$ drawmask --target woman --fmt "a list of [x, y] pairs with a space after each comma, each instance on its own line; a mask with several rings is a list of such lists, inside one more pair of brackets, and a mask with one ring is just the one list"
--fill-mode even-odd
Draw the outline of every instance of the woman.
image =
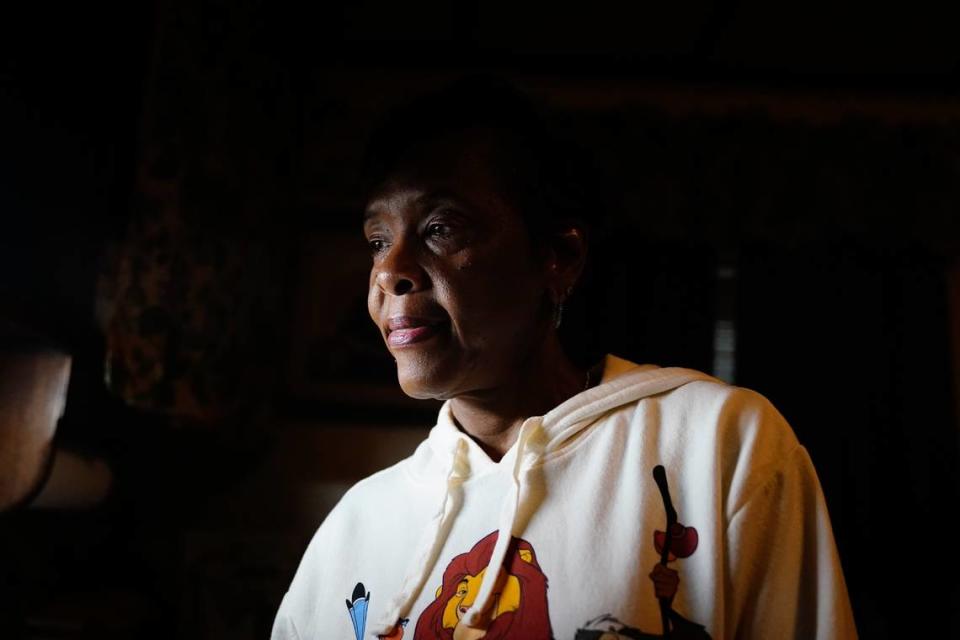
[[511, 638], [516, 640], [667, 637], [854, 637], [855, 630], [823, 498], [810, 460], [781, 416], [763, 397], [690, 370], [637, 365], [611, 355], [581, 366], [570, 359], [558, 336], [564, 305], [584, 272], [594, 211], [590, 192], [578, 189], [562, 152], [522, 97], [496, 84], [464, 82], [422, 99], [397, 114], [372, 144], [371, 187], [362, 227], [373, 255], [367, 307], [396, 362], [399, 384], [409, 396], [444, 400], [436, 425], [412, 457], [355, 485], [327, 518], [312, 541], [277, 616], [273, 638]]

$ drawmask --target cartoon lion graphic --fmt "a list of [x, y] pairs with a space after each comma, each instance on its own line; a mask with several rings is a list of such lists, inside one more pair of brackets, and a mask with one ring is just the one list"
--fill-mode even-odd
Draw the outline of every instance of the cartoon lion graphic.
[[453, 558], [444, 572], [442, 584], [437, 590], [436, 599], [427, 607], [419, 618], [413, 640], [473, 640], [481, 637], [487, 640], [551, 640], [553, 636], [548, 613], [547, 592], [547, 580], [538, 563], [532, 544], [514, 536], [508, 548], [503, 570], [499, 573], [489, 607], [484, 613], [490, 621], [485, 632], [459, 624], [461, 619], [474, 602], [484, 579], [487, 566], [497, 539], [498, 532], [494, 531], [476, 543], [470, 551]]

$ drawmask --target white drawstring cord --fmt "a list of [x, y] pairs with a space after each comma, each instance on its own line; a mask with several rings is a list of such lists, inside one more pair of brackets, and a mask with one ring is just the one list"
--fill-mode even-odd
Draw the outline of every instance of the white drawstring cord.
[[451, 518], [456, 514], [452, 498], [461, 483], [469, 476], [469, 465], [467, 459], [467, 442], [461, 437], [456, 440], [451, 456], [452, 460], [447, 477], [445, 490], [439, 507], [430, 522], [425, 528], [399, 592], [391, 599], [383, 615], [371, 631], [372, 636], [389, 635], [401, 618], [407, 614], [414, 601], [419, 594], [440, 551], [445, 538], [442, 534]]
[[512, 541], [513, 529], [519, 509], [519, 504], [521, 493], [521, 476], [535, 462], [525, 460], [529, 445], [541, 425], [540, 417], [528, 420], [522, 427], [518, 436], [517, 449], [511, 476], [511, 487], [502, 507], [499, 521], [497, 539], [485, 572], [485, 576], [473, 605], [464, 615], [463, 621], [468, 626], [476, 628], [485, 628], [489, 621], [483, 619], [483, 614], [487, 607], [503, 565], [508, 547]]

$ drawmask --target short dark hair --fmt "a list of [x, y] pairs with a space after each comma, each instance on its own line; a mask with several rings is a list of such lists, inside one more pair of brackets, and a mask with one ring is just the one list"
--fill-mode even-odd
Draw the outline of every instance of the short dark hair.
[[547, 113], [527, 95], [510, 82], [494, 76], [466, 76], [450, 84], [420, 96], [392, 111], [371, 138], [363, 165], [362, 180], [364, 192], [369, 193], [384, 181], [416, 146], [474, 129], [489, 130], [493, 133], [494, 175], [500, 182], [506, 196], [518, 209], [534, 239], [541, 238], [559, 225], [573, 223], [591, 234], [601, 225], [606, 207], [593, 168], [577, 145], [557, 134]]

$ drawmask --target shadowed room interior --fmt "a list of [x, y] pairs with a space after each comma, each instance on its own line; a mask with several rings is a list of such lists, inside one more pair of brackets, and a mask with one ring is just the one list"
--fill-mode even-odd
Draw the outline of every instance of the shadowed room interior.
[[570, 8], [543, 2], [323, 3], [305, 7], [254, 0], [157, 0], [147, 3], [18, 7], [0, 21], [0, 461], [0, 638], [264, 638], [311, 534], [351, 483], [412, 453], [435, 419], [437, 404], [405, 398], [365, 305], [368, 259], [360, 228], [359, 165], [369, 133], [392, 104], [472, 72], [507, 77], [551, 110], [553, 122], [603, 175], [611, 218], [594, 251], [588, 286], [572, 304], [563, 330], [581, 338], [583, 360], [607, 351], [635, 361], [695, 368], [764, 394], [781, 410], [811, 455], [823, 486], [861, 637], [958, 637], [960, 597], [951, 523], [960, 498], [960, 54], [954, 40], [958, 9], [933, 4], [697, 2], [686, 5], [603, 2]]

